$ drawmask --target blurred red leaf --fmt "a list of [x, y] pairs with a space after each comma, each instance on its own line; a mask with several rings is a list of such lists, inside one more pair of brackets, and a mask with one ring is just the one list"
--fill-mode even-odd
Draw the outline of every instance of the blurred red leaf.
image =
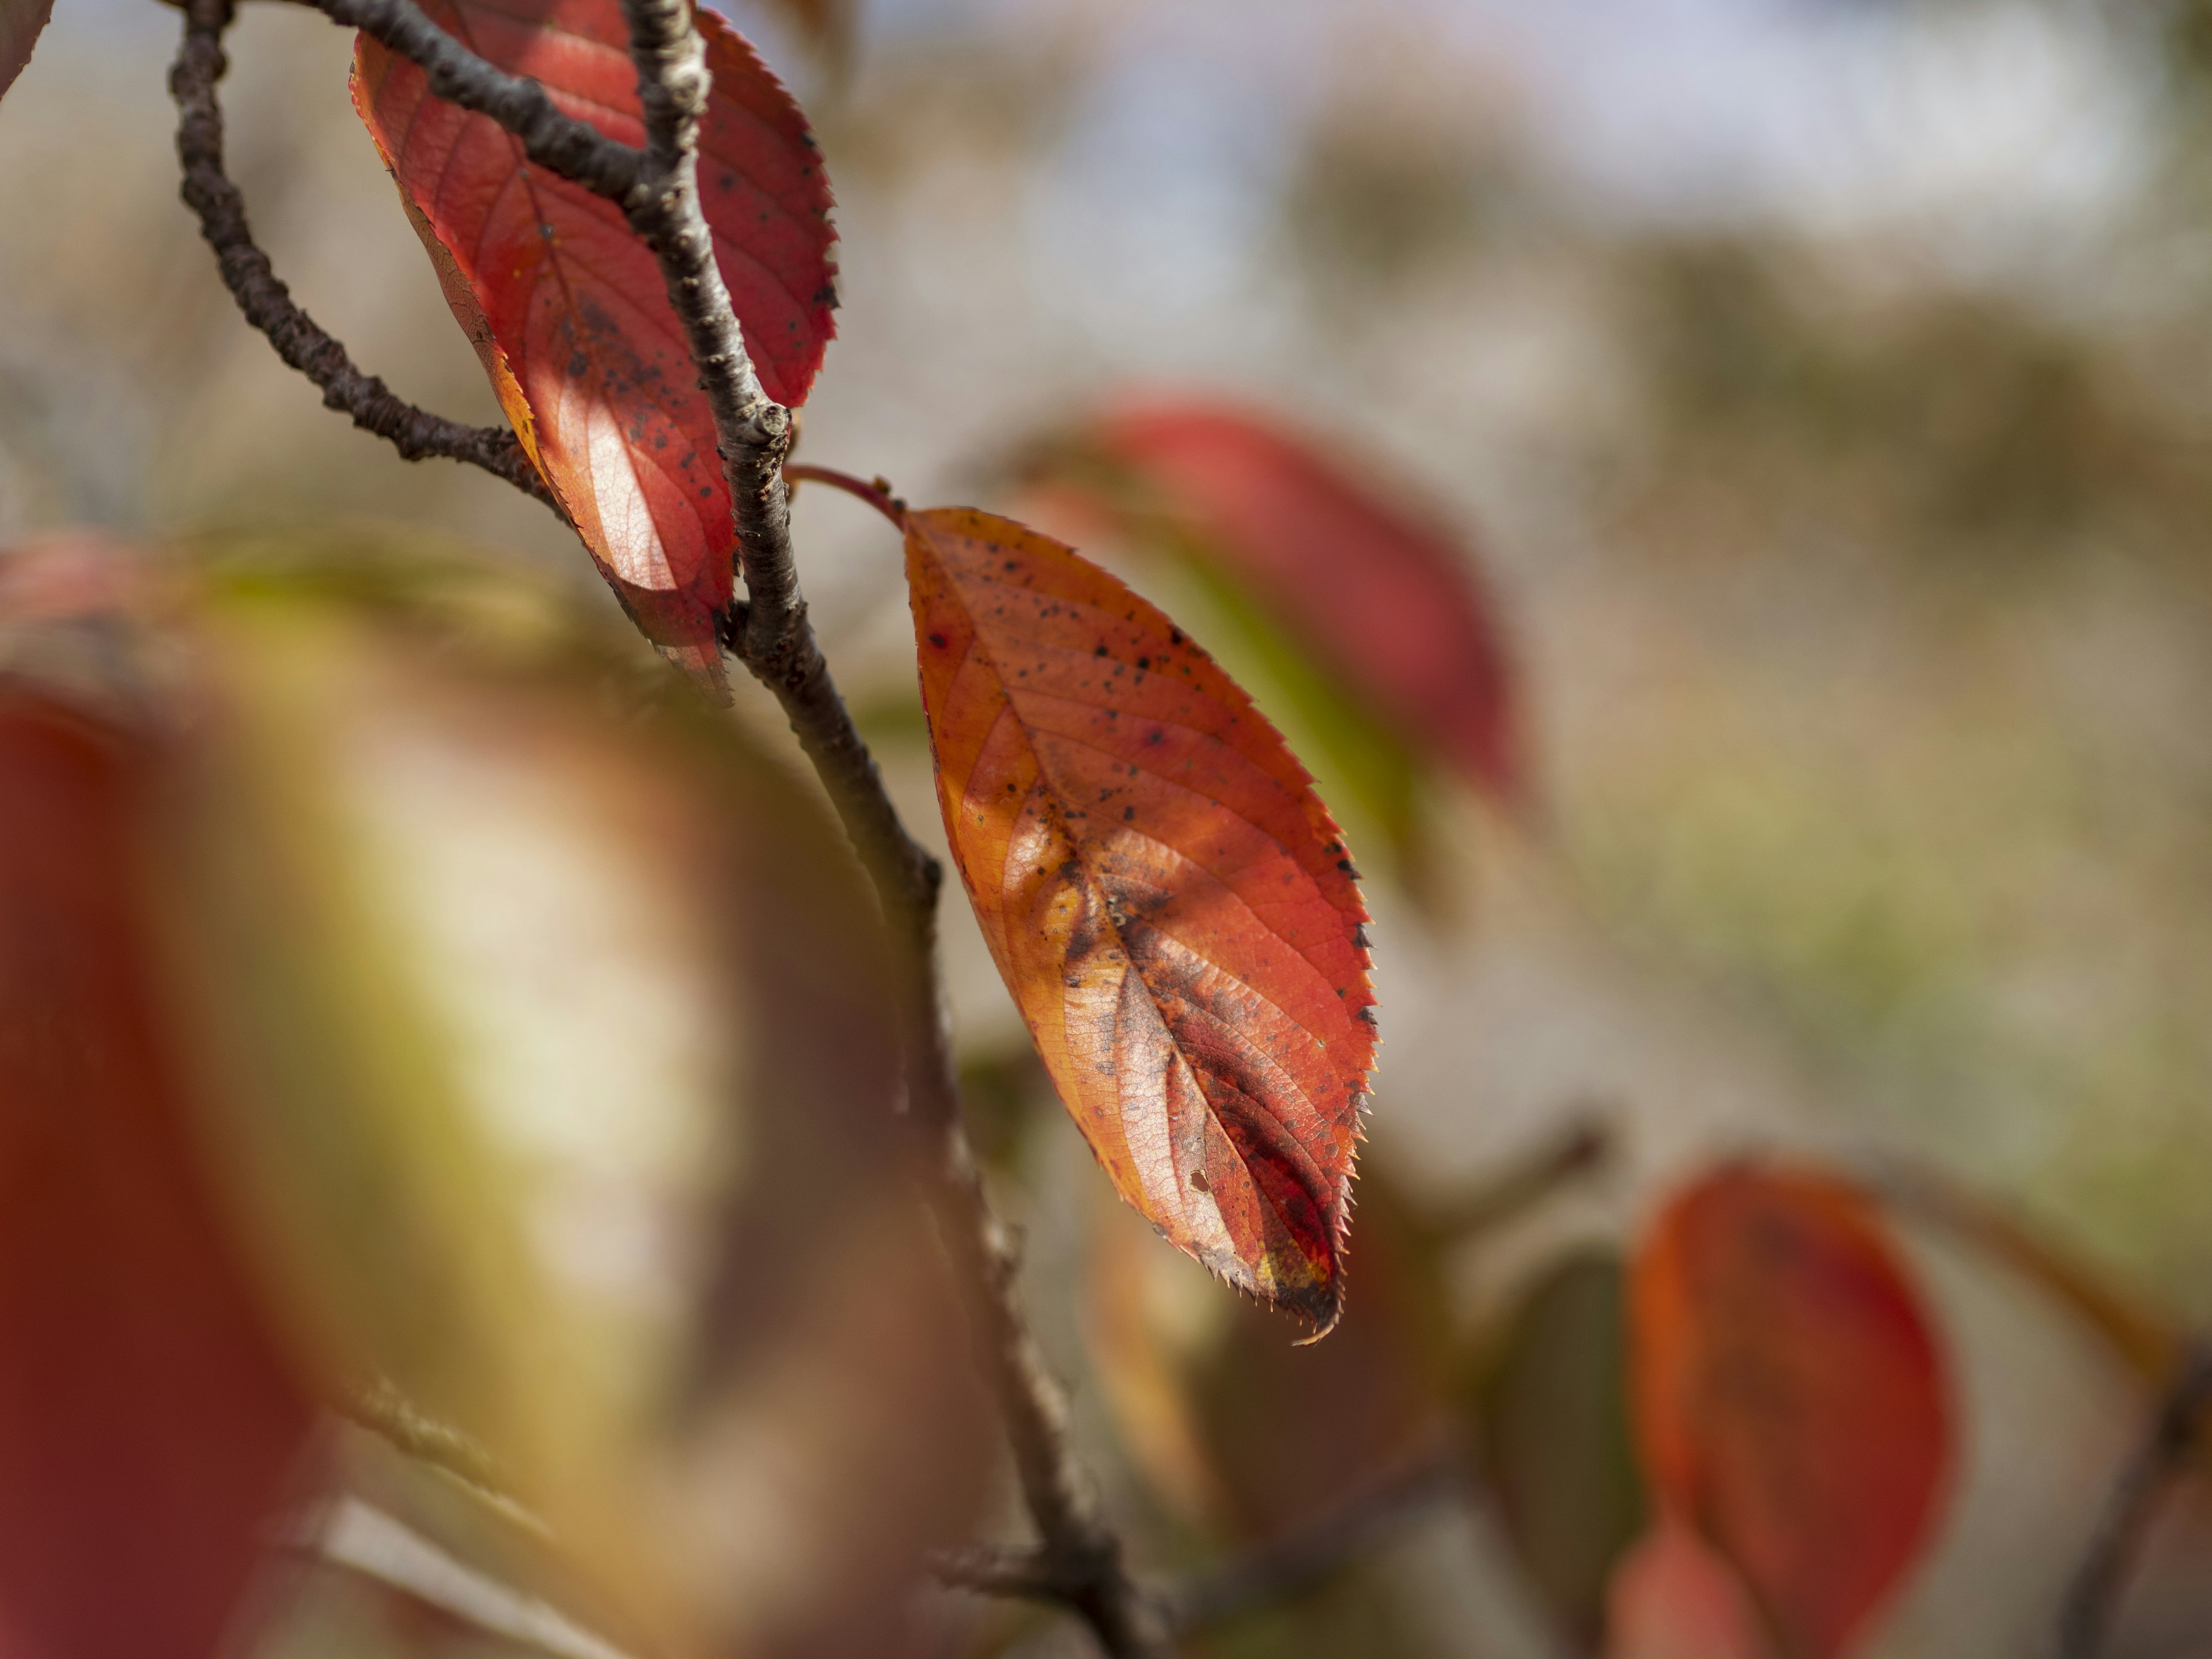
[[155, 768], [147, 747], [35, 693], [0, 684], [0, 1644], [13, 1659], [198, 1659], [212, 1650], [255, 1555], [259, 1530], [309, 1424], [311, 1408], [276, 1346], [204, 1185], [178, 1059], [159, 1006], [151, 882], [138, 844]]
[[1504, 801], [1522, 803], [1528, 786], [1510, 660], [1489, 601], [1462, 545], [1324, 449], [1251, 412], [1199, 398], [1129, 400], [1103, 413], [1087, 434], [1098, 453], [1195, 532], [1204, 550], [1224, 565], [1380, 714]]
[[1769, 1659], [1771, 1652], [1744, 1588], [1729, 1564], [1680, 1521], [1662, 1518], [1620, 1560], [1610, 1581], [1607, 1609], [1606, 1659]]
[[1343, 1242], [1355, 1146], [1375, 1042], [1362, 905], [1342, 838], [1302, 768], [1242, 691], [1165, 616], [1072, 550], [1014, 522], [969, 509], [938, 509], [908, 514], [906, 553], [924, 696], [951, 846], [988, 943], [1060, 1093], [1121, 1194], [1175, 1243], [1231, 1282], [1328, 1328], [1341, 1308]]
[[1732, 1166], [1707, 1176], [1668, 1204], [1637, 1255], [1632, 1285], [1632, 1391], [1640, 1452], [1662, 1506], [1697, 1528], [1732, 1561], [1790, 1651], [1830, 1659], [1848, 1650], [1927, 1542], [1951, 1459], [1954, 1428], [1945, 1365], [1917, 1296], [1869, 1200], [1844, 1182], [1809, 1171]]
[[3, 95], [28, 62], [38, 39], [51, 17], [53, 0], [0, 0], [0, 95]]
[[[517, 142], [494, 122], [430, 96], [423, 71], [363, 35], [357, 44], [353, 97], [437, 264], [450, 306], [475, 343], [511, 422], [621, 600], [652, 639], [704, 680], [722, 681], [714, 618], [732, 596], [733, 531], [712, 422], [655, 260], [613, 204], [526, 162]], [[748, 44], [713, 12], [698, 12], [714, 86], [700, 140], [699, 185], [721, 269], [764, 390], [783, 404], [803, 403], [835, 328], [830, 190], [803, 114]], [[538, 78], [562, 108], [625, 143], [642, 142], [635, 79], [619, 0], [434, 0], [427, 9], [441, 26], [502, 69]]]

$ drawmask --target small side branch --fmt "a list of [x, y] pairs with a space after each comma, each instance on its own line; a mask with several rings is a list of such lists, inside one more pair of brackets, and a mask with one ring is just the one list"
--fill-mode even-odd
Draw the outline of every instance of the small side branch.
[[199, 218], [204, 236], [216, 252], [223, 281], [248, 321], [268, 338], [282, 359], [321, 389], [325, 405], [349, 416], [356, 426], [390, 441], [407, 460], [441, 456], [477, 465], [559, 512], [550, 492], [509, 430], [463, 425], [422, 410], [393, 394], [380, 379], [362, 373], [342, 345], [299, 307], [252, 236], [241, 195], [224, 171], [222, 116], [216, 88], [228, 65], [221, 39], [233, 15], [230, 0], [189, 0], [183, 46], [170, 76], [170, 90], [180, 112], [176, 146], [183, 174], [182, 196]]
[[2087, 1551], [2073, 1579], [2062, 1607], [2057, 1648], [2059, 1659], [2094, 1659], [2115, 1618], [2130, 1576], [2166, 1488], [2199, 1439], [2203, 1415], [2212, 1402], [2212, 1346], [2200, 1343], [2191, 1350], [2167, 1390], [2148, 1436], [2120, 1472]]

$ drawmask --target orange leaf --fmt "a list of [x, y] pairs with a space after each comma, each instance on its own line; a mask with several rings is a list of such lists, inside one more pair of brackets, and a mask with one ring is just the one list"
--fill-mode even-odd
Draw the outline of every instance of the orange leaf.
[[198, 1656], [212, 1651], [257, 1553], [259, 1533], [310, 1425], [311, 1410], [263, 1319], [204, 1182], [180, 1064], [164, 1018], [153, 917], [156, 888], [142, 860], [154, 771], [149, 748], [44, 697], [0, 686], [0, 1626], [10, 1657]]
[[1852, 1186], [1814, 1172], [1733, 1166], [1708, 1176], [1668, 1204], [1639, 1250], [1632, 1285], [1632, 1389], [1641, 1453], [1662, 1506], [1697, 1528], [1733, 1561], [1790, 1651], [1829, 1659], [1847, 1651], [1926, 1544], [1950, 1462], [1954, 1430], [1946, 1368], [1917, 1296], [1869, 1202]]
[[988, 941], [1065, 1102], [1121, 1194], [1174, 1243], [1233, 1284], [1328, 1328], [1341, 1306], [1343, 1238], [1356, 1141], [1375, 1044], [1362, 905], [1341, 836], [1301, 767], [1241, 690], [1161, 612], [1070, 550], [1009, 520], [963, 508], [909, 514], [906, 555], [925, 702], [951, 846]]
[[1168, 508], [1197, 532], [1206, 552], [1223, 562], [1376, 711], [1504, 801], [1522, 801], [1528, 786], [1510, 661], [1488, 601], [1462, 545], [1316, 446], [1251, 413], [1199, 399], [1162, 398], [1123, 403], [1097, 421], [1091, 437], [1109, 463], [1133, 471], [1139, 486], [1160, 493]]
[[[705, 681], [722, 683], [714, 618], [732, 597], [733, 532], [712, 421], [655, 260], [611, 203], [526, 162], [518, 143], [491, 120], [432, 97], [420, 69], [362, 35], [356, 46], [353, 98], [433, 252], [449, 303], [476, 345], [510, 420], [619, 599], [650, 637]], [[698, 12], [714, 86], [700, 140], [699, 185], [720, 266], [763, 389], [785, 404], [803, 402], [835, 328], [830, 188], [802, 113], [747, 43], [713, 12]], [[624, 143], [642, 142], [635, 79], [619, 0], [434, 0], [426, 8], [439, 25], [501, 68], [540, 80], [562, 108]]]

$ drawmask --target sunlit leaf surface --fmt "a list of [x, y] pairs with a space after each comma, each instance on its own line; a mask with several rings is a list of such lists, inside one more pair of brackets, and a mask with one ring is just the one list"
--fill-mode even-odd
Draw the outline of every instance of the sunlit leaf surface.
[[1170, 619], [1073, 551], [1009, 520], [962, 508], [908, 515], [908, 573], [941, 805], [956, 859], [990, 946], [1066, 1103], [1122, 1195], [1175, 1243], [1234, 1284], [1328, 1328], [1340, 1312], [1352, 1163], [1375, 1044], [1362, 908], [1349, 852], [1303, 769], [1245, 696]]

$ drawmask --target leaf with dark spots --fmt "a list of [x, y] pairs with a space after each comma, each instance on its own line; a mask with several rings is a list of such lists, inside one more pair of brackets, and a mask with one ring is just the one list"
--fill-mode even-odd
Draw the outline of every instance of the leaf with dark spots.
[[[654, 259], [612, 204], [526, 161], [515, 140], [494, 122], [431, 96], [422, 70], [364, 36], [356, 44], [353, 97], [436, 264], [448, 302], [474, 343], [511, 423], [624, 606], [656, 644], [705, 682], [722, 684], [714, 618], [732, 597], [733, 532], [710, 411], [691, 374], [689, 351]], [[699, 12], [713, 85], [701, 136], [700, 195], [748, 349], [768, 395], [790, 405], [804, 401], [833, 331], [830, 195], [800, 111], [744, 40], [712, 11]], [[627, 144], [642, 141], [635, 78], [619, 0], [432, 0], [426, 9], [439, 25], [501, 68], [540, 80], [562, 109]]]
[[[1009, 520], [962, 508], [908, 514], [908, 573], [939, 797], [955, 859], [995, 958], [1067, 1107], [1122, 1196], [1175, 1243], [1233, 1284], [1328, 1328], [1340, 1311], [1350, 1181], [1376, 1039], [1359, 1013], [1372, 1003], [1358, 889], [1333, 852], [1341, 837], [1303, 769], [1239, 688], [1160, 613], [1067, 548]], [[1101, 647], [1118, 665], [1143, 659], [1177, 672], [1136, 676], [1101, 690], [1091, 672]], [[1091, 817], [1083, 806], [1110, 786], [1128, 794], [1122, 812]]]
[[38, 39], [50, 19], [53, 0], [0, 0], [0, 95], [3, 95], [28, 62]]
[[1869, 1199], [1844, 1182], [1813, 1171], [1735, 1165], [1714, 1172], [1675, 1197], [1661, 1213], [1635, 1257], [1631, 1297], [1632, 1401], [1642, 1461], [1662, 1510], [1700, 1533], [1732, 1563], [1790, 1653], [1820, 1659], [1849, 1653], [1927, 1543], [1952, 1462], [1954, 1429], [1947, 1369], [1918, 1296]]

